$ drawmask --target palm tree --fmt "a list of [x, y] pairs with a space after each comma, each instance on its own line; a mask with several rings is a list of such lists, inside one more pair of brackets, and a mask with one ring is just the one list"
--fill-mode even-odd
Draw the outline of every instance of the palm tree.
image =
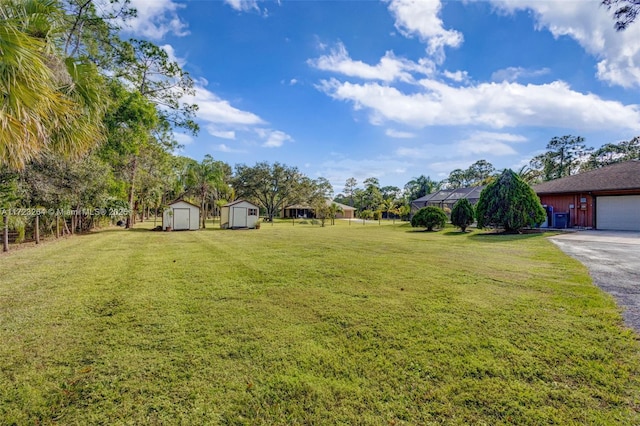
[[210, 155], [206, 155], [204, 160], [200, 163], [192, 163], [189, 167], [186, 180], [188, 191], [194, 194], [200, 199], [202, 212], [202, 227], [205, 228], [205, 223], [207, 215], [207, 203], [211, 194], [222, 179], [222, 173], [217, 164]]
[[29, 161], [47, 150], [72, 156], [82, 153], [99, 141], [101, 126], [99, 102], [95, 83], [97, 75], [93, 67], [70, 60], [63, 60], [58, 53], [54, 36], [60, 25], [62, 12], [58, 2], [51, 0], [34, 0], [26, 2], [5, 1], [0, 9], [0, 49], [3, 65], [0, 69], [0, 85], [3, 89], [3, 103], [0, 109], [0, 164], [14, 170], [22, 170]]
[[[380, 207], [383, 211], [387, 213], [387, 219], [389, 219], [389, 215], [396, 210], [397, 205], [396, 201], [390, 198], [384, 200]], [[394, 217], [393, 223], [395, 223], [395, 219]]]
[[408, 196], [408, 201], [412, 201], [422, 197], [433, 192], [437, 187], [438, 183], [434, 181], [428, 176], [421, 175], [420, 177], [414, 178], [406, 184], [404, 188]]
[[335, 219], [338, 213], [342, 213], [344, 212], [343, 208], [333, 201], [328, 207], [328, 209], [331, 219], [331, 224], [335, 226]]

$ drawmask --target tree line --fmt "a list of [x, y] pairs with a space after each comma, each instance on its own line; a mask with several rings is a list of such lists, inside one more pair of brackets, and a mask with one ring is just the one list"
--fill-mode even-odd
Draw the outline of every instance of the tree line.
[[[355, 178], [346, 179], [343, 192], [335, 197], [330, 183], [324, 178], [310, 179], [296, 168], [279, 163], [231, 166], [210, 156], [198, 161], [173, 154], [179, 146], [173, 132], [178, 129], [196, 135], [200, 129], [195, 121], [198, 105], [183, 103], [183, 96], [194, 93], [194, 81], [162, 48], [148, 41], [121, 38], [121, 26], [137, 13], [128, 0], [116, 0], [98, 3], [91, 0], [4, 0], [0, 9], [0, 49], [2, 56], [0, 83], [3, 99], [0, 117], [0, 205], [3, 219], [3, 246], [7, 247], [8, 229], [16, 231], [20, 240], [29, 226], [56, 235], [85, 230], [116, 217], [128, 228], [137, 221], [155, 217], [172, 200], [184, 198], [198, 204], [203, 212], [201, 226], [205, 226], [207, 217], [217, 215], [222, 205], [239, 198], [244, 198], [259, 204], [268, 220], [273, 220], [286, 205], [303, 203], [314, 206], [320, 216], [335, 217], [337, 206], [326, 205], [326, 198], [357, 208], [358, 216], [366, 219], [408, 217], [411, 201], [443, 188], [484, 185], [496, 179], [496, 168], [486, 160], [479, 160], [466, 169], [455, 169], [441, 182], [424, 175], [411, 179], [404, 187], [382, 186], [376, 176], [365, 179], [360, 188]], [[518, 172], [528, 184], [551, 179], [640, 156], [639, 139], [603, 145], [598, 150], [586, 147], [581, 137], [564, 136], [551, 139], [545, 153], [534, 158], [529, 165]], [[44, 215], [9, 214], [18, 208], [36, 209]]]

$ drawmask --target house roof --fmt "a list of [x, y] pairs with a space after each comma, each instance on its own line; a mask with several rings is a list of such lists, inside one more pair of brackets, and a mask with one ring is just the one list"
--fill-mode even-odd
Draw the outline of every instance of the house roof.
[[412, 201], [413, 202], [425, 202], [430, 200], [431, 198], [437, 194], [437, 192], [435, 193], [431, 193]]
[[245, 203], [251, 204], [253, 206], [258, 207], [257, 205], [251, 202], [244, 200], [240, 199], [226, 204], [223, 206], [221, 207], [230, 207], [244, 202]]
[[594, 170], [546, 182], [533, 186], [534, 191], [538, 194], [589, 192], [620, 190], [640, 189], [640, 160], [632, 160], [607, 166]]
[[412, 201], [412, 203], [437, 202], [441, 202], [445, 201], [450, 202], [455, 202], [460, 199], [464, 198], [471, 199], [478, 199], [482, 190], [486, 187], [484, 186], [476, 186], [474, 187], [468, 187], [453, 189], [445, 189], [424, 196]]
[[444, 201], [451, 202], [456, 202], [459, 200], [464, 198], [469, 199], [478, 199], [482, 190], [483, 190], [485, 186], [477, 186], [473, 187], [458, 188], [452, 191], [449, 195]]
[[[350, 210], [356, 210], [355, 208], [344, 204], [338, 203], [330, 199], [326, 199], [326, 203], [329, 207], [333, 204], [335, 204], [342, 208], [343, 211]], [[285, 209], [312, 209], [313, 207], [309, 205], [305, 204], [298, 204], [294, 205], [290, 205], [283, 208]]]

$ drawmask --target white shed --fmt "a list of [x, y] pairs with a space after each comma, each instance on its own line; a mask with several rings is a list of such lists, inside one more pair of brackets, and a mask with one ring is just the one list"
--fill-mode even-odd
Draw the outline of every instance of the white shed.
[[259, 220], [259, 207], [252, 203], [242, 200], [238, 200], [221, 207], [221, 220], [220, 225], [222, 229], [245, 228], [255, 228], [256, 224]]
[[200, 226], [200, 207], [182, 200], [177, 200], [169, 204], [168, 208], [164, 210], [163, 215], [162, 229], [164, 230], [168, 227], [170, 227], [174, 230], [198, 230]]

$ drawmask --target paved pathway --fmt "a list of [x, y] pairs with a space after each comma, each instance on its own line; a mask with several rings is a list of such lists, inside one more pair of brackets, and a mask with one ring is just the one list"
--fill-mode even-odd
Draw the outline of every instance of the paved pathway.
[[602, 289], [612, 295], [623, 309], [623, 316], [626, 324], [640, 333], [640, 232], [588, 231], [578, 231], [580, 232], [567, 233], [549, 238], [562, 250], [587, 266], [595, 284]]

